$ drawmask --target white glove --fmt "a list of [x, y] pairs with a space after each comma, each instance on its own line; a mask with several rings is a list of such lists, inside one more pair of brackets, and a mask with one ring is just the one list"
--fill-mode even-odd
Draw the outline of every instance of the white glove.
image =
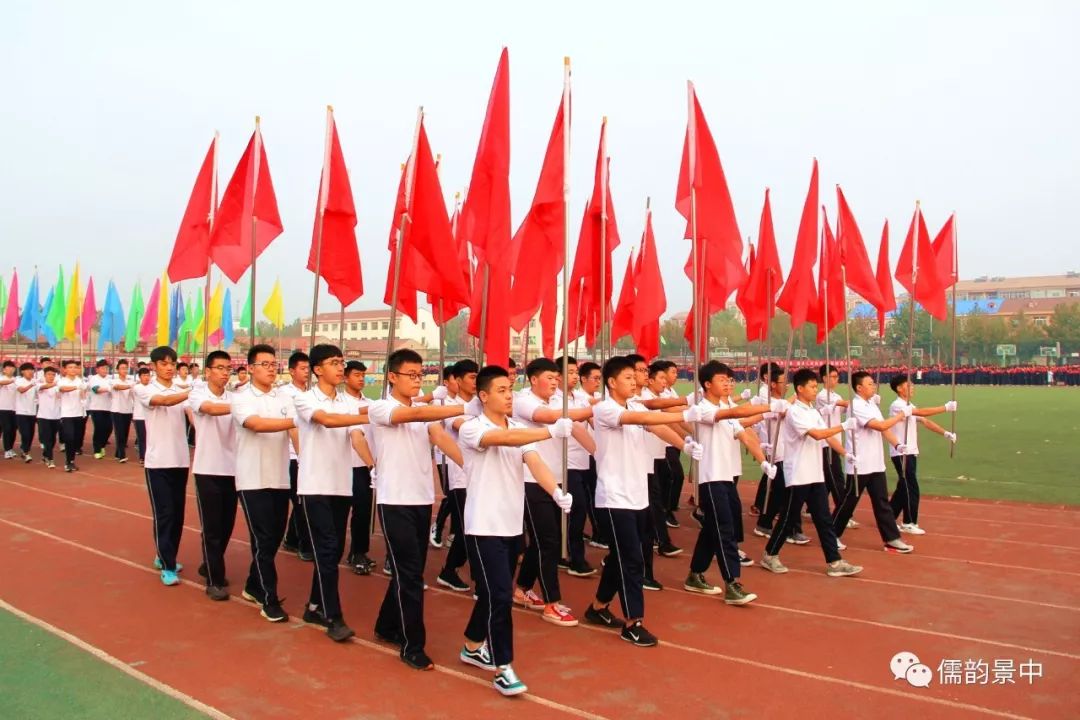
[[769, 403], [770, 411], [780, 414], [786, 412], [788, 406], [786, 401], [778, 398], [774, 399]]
[[819, 413], [824, 417], [828, 417], [835, 411], [836, 405], [834, 404], [826, 404], [821, 407]]
[[433, 390], [432, 395], [433, 400], [444, 401], [448, 398], [448, 389], [444, 386], [440, 385]]
[[870, 401], [871, 402], [875, 405], [880, 405], [881, 399], [880, 395], [875, 393], [871, 398]]
[[571, 510], [573, 502], [573, 498], [571, 494], [563, 492], [560, 488], [556, 488], [552, 496], [553, 499], [558, 506], [565, 514], [569, 514]]
[[574, 421], [569, 418], [559, 418], [548, 427], [552, 438], [562, 439], [570, 437]]
[[903, 406], [902, 413], [905, 418], [910, 418], [913, 412], [914, 408], [910, 404]]
[[755, 396], [750, 400], [750, 404], [756, 406], [763, 405], [767, 404], [768, 401], [764, 398], [760, 396]]
[[846, 431], [851, 432], [855, 431], [858, 427], [858, 423], [857, 419], [853, 417], [850, 417], [841, 423], [842, 428]]
[[775, 478], [777, 473], [777, 467], [773, 464], [766, 461], [763, 461], [760, 466], [765, 475], [771, 480]]
[[761, 442], [760, 445], [761, 450], [765, 453], [769, 453], [773, 448], [772, 444], [767, 442]]
[[944, 432], [944, 437], [950, 442], [955, 444], [957, 441], [957, 434], [949, 431]]
[[855, 455], [851, 453], [846, 453], [845, 458], [846, 462], [853, 468], [857, 467], [857, 459]]
[[696, 423], [701, 421], [704, 417], [704, 413], [702, 409], [696, 405], [692, 405], [683, 412], [683, 421], [690, 423]]
[[763, 414], [763, 419], [767, 421], [771, 421], [778, 418], [778, 413], [770, 411]]
[[598, 400], [602, 399], [602, 395], [600, 391], [595, 391], [592, 396], [594, 399]]
[[908, 446], [903, 443], [898, 443], [895, 447], [896, 452], [900, 455], [906, 455], [910, 452]]
[[958, 407], [958, 403], [954, 400], [951, 400], [945, 403], [945, 412], [956, 412]]
[[698, 461], [702, 460], [704, 453], [704, 448], [702, 444], [695, 442], [692, 438], [688, 438], [684, 445], [683, 452], [687, 453], [693, 460]]
[[749, 400], [752, 398], [753, 394], [751, 390], [747, 388], [743, 390], [740, 394], [741, 400]]

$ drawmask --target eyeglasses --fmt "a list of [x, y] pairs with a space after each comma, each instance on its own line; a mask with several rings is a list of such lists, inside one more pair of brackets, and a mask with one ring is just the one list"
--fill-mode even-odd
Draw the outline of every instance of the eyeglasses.
[[404, 373], [396, 372], [391, 373], [400, 377], [404, 377], [409, 379], [413, 381], [419, 381], [423, 378], [423, 374], [419, 372]]
[[343, 367], [345, 363], [343, 359], [339, 358], [334, 358], [323, 361], [322, 365], [328, 365], [332, 367]]
[[231, 371], [231, 366], [223, 365], [215, 365], [208, 368], [210, 370], [218, 370]]
[[260, 367], [266, 369], [277, 369], [277, 361], [260, 361], [249, 364], [254, 367]]

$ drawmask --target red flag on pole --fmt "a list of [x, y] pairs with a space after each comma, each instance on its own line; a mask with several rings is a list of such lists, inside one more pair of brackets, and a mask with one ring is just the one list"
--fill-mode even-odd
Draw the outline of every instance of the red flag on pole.
[[770, 190], [766, 190], [759, 228], [758, 244], [751, 265], [747, 282], [740, 290], [739, 295], [744, 299], [739, 305], [746, 321], [747, 341], [764, 340], [768, 332], [768, 323], [775, 315], [777, 295], [784, 282], [783, 274], [778, 254], [771, 211]]
[[649, 359], [659, 356], [659, 332], [660, 318], [667, 310], [665, 290], [659, 266], [655, 240], [651, 219], [651, 211], [647, 211], [645, 226], [640, 247], [636, 257], [634, 277], [635, 297], [633, 308], [633, 336], [638, 353]]
[[886, 220], [883, 227], [877, 260], [876, 278], [883, 303], [878, 307], [879, 337], [884, 337], [885, 331], [885, 318], [887, 313], [896, 309], [896, 301], [893, 289], [892, 280], [889, 264], [889, 232], [888, 221]]
[[955, 219], [955, 214], [952, 214], [938, 233], [932, 243], [932, 247], [936, 261], [938, 272], [938, 276], [943, 282], [943, 289], [949, 288], [958, 281], [958, 270], [955, 266], [956, 254]]
[[[308, 271], [317, 272], [326, 281], [330, 293], [346, 307], [363, 295], [363, 286], [360, 260], [355, 232], [357, 218], [351, 186], [338, 135], [332, 109], [328, 107], [324, 163], [321, 176], [312, 239], [307, 265]], [[321, 221], [321, 251], [319, 246]]]
[[840, 254], [837, 240], [828, 221], [827, 214], [822, 206], [822, 225], [821, 256], [818, 271], [818, 280], [817, 307], [812, 320], [817, 327], [817, 343], [821, 345], [828, 333], [842, 321], [846, 313], [846, 303]]
[[923, 215], [917, 205], [898, 260], [895, 276], [898, 282], [908, 291], [909, 295], [936, 319], [944, 321], [948, 314], [945, 292], [947, 280], [941, 278]]
[[799, 225], [793, 258], [787, 281], [775, 305], [789, 314], [792, 330], [797, 329], [803, 325], [814, 310], [817, 303], [817, 295], [814, 283], [814, 265], [818, 250], [818, 165], [816, 157], [813, 162], [812, 174]]
[[613, 346], [622, 338], [632, 333], [634, 328], [634, 308], [636, 296], [635, 281], [635, 268], [636, 252], [633, 248], [628, 257], [618, 300], [613, 316], [611, 326], [611, 341]]
[[[473, 278], [473, 269], [467, 244], [459, 231], [459, 224], [460, 208], [455, 203], [455, 209], [450, 220], [451, 234], [454, 239], [457, 262], [457, 266], [445, 269], [445, 272], [453, 272], [456, 267], [461, 270], [464, 286], [471, 298]], [[433, 317], [436, 323], [443, 324], [456, 316], [460, 311], [468, 306], [468, 302], [457, 301], [442, 297], [428, 292], [427, 299], [431, 306]]]
[[839, 248], [839, 262], [843, 265], [845, 285], [878, 309], [883, 303], [880, 288], [871, 265], [863, 239], [851, 210], [839, 185], [837, 189], [838, 212], [836, 237]]
[[[233, 283], [237, 283], [252, 263], [252, 246], [256, 258], [283, 231], [262, 136], [258, 124], [224, 192], [210, 235], [210, 245], [213, 261]], [[254, 238], [252, 233], [254, 220]]]
[[[170, 281], [176, 283], [181, 281], [205, 276], [209, 270], [210, 256], [211, 229], [217, 208], [217, 183], [216, 158], [218, 139], [215, 134], [199, 171], [176, 237], [167, 270]], [[219, 237], [218, 241], [233, 241], [231, 237]]]
[[[460, 223], [463, 236], [471, 244], [480, 265], [470, 304], [469, 334], [479, 337], [483, 334], [485, 346], [482, 350], [488, 362], [500, 364], [507, 362], [510, 351], [509, 300], [514, 257], [512, 253], [509, 178], [510, 151], [509, 112], [509, 72], [508, 51], [503, 48], [492, 88], [467, 195], [461, 211]], [[487, 279], [487, 307], [483, 308], [485, 274]], [[486, 328], [481, 332], [481, 318], [486, 315]]]

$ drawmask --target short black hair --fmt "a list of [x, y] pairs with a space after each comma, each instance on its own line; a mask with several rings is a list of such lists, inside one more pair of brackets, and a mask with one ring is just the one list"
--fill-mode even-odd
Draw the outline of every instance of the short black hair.
[[616, 376], [626, 369], [634, 370], [635, 364], [629, 357], [619, 356], [613, 356], [606, 361], [602, 369], [602, 376], [605, 387], [607, 387], [609, 380]]
[[451, 377], [458, 377], [455, 373], [456, 362], [455, 364], [452, 364], [444, 366], [441, 374], [443, 381], [447, 380]]
[[[54, 373], [54, 374], [58, 372], [56, 368], [50, 365], [48, 366], [47, 366], [43, 369], [43, 373]], [[148, 369], [147, 372], [149, 372]]]
[[81, 365], [80, 360], [70, 359], [66, 359], [68, 360], [63, 360], [61, 364], [63, 368], [65, 368], [71, 365], [75, 365], [77, 366]]
[[39, 361], [40, 362], [42, 363], [51, 362], [51, 358], [48, 356], [42, 356]]
[[651, 379], [662, 373], [666, 374], [667, 367], [664, 361], [655, 361], [648, 366], [648, 377]]
[[561, 372], [560, 366], [556, 365], [551, 359], [543, 357], [538, 357], [530, 361], [526, 367], [526, 374], [527, 378], [531, 379], [543, 373], [549, 371], [557, 374]]
[[105, 367], [109, 367], [109, 361], [103, 358], [98, 360], [95, 364], [95, 368]]
[[833, 372], [839, 373], [838, 368], [831, 364], [822, 364], [820, 367], [818, 372], [820, 376], [819, 380], [824, 377]]
[[356, 372], [366, 373], [367, 367], [363, 362], [356, 360], [349, 360], [345, 366], [345, 374], [348, 375], [351, 373]]
[[126, 359], [122, 358], [116, 361], [116, 368], [118, 368], [122, 366], [129, 366], [129, 361]]
[[601, 371], [601, 367], [597, 363], [590, 361], [586, 361], [579, 366], [579, 376], [583, 378], [587, 377], [594, 371]]
[[457, 378], [462, 378], [471, 373], [479, 373], [480, 368], [477, 363], [473, 360], [465, 358], [459, 361], [453, 365], [453, 376]]
[[249, 372], [249, 366], [247, 365], [242, 364], [236, 367], [236, 371], [239, 375], [240, 372]]
[[256, 344], [250, 348], [247, 354], [247, 363], [252, 364], [260, 354], [269, 354], [276, 359], [276, 352], [272, 345], [266, 344]]
[[231, 357], [227, 352], [220, 350], [215, 350], [208, 354], [205, 361], [207, 367], [210, 367], [216, 360], [223, 360], [231, 365]]
[[423, 365], [422, 357], [416, 351], [406, 348], [401, 348], [391, 353], [388, 359], [387, 368], [389, 372], [398, 373], [403, 365], [409, 363]]
[[177, 370], [181, 369], [182, 368], [187, 368], [189, 367], [187, 363], [185, 362], [179, 362], [177, 365]]
[[10, 367], [15, 368], [17, 367], [15, 362], [12, 360], [8, 359], [3, 361], [2, 366], [4, 368]]
[[[796, 371], [793, 376], [793, 383], [796, 388], [800, 388], [805, 386], [811, 381], [820, 382], [820, 379], [817, 373], [811, 368], [801, 368]], [[823, 369], [830, 366], [822, 365]]]
[[660, 360], [665, 366], [666, 369], [677, 369], [678, 365], [674, 361], [668, 360]]
[[895, 392], [897, 392], [899, 387], [910, 380], [909, 376], [904, 373], [900, 373], [891, 378], [889, 384], [891, 389]]
[[487, 365], [478, 371], [477, 378], [477, 392], [485, 392], [489, 391], [493, 380], [497, 378], [509, 378], [509, 373], [507, 369], [497, 365]]
[[507, 368], [511, 369], [515, 369], [517, 366], [516, 362], [511, 356], [508, 360]]
[[25, 362], [19, 366], [18, 371], [21, 373], [27, 370], [33, 371], [35, 368], [33, 364], [29, 362]]
[[192, 362], [188, 364], [189, 368], [189, 369], [194, 370], [198, 368], [199, 364], [196, 362]]
[[851, 377], [851, 385], [853, 389], [858, 387], [862, 380], [871, 376], [872, 375], [868, 372], [860, 370], [853, 373]]
[[288, 357], [288, 369], [295, 369], [299, 363], [306, 362], [310, 364], [310, 360], [308, 355], [302, 351], [295, 351]]
[[625, 356], [625, 359], [631, 363], [632, 367], [639, 363], [647, 363], [646, 359], [641, 355], [637, 353], [632, 353]]
[[710, 360], [701, 366], [698, 373], [698, 380], [704, 390], [706, 382], [713, 382], [716, 375], [723, 375], [734, 378], [734, 372], [729, 366], [717, 360]]
[[[140, 367], [137, 372], [137, 376], [150, 375], [150, 370], [146, 367]], [[46, 372], [52, 371], [55, 372], [55, 369], [51, 368], [46, 368]]]
[[762, 365], [759, 371], [761, 378], [771, 382], [778, 382], [783, 374], [784, 376], [784, 369], [778, 364], [774, 362], [769, 362]]
[[176, 351], [171, 347], [162, 345], [155, 348], [150, 352], [150, 359], [151, 363], [155, 363], [167, 360], [176, 361], [178, 357]]
[[566, 365], [568, 366], [572, 365], [575, 366], [579, 365], [575, 357], [569, 356], [560, 356], [554, 360], [555, 364], [559, 367], [561, 373], [565, 360]]
[[313, 369], [318, 366], [326, 360], [334, 358], [343, 358], [343, 354], [340, 348], [335, 345], [328, 343], [316, 344], [311, 350], [310, 355], [310, 363]]

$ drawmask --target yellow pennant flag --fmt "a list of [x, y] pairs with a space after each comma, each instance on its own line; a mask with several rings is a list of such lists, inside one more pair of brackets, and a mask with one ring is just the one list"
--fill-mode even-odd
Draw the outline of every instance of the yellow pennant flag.
[[157, 315], [157, 330], [156, 337], [158, 346], [165, 346], [169, 345], [170, 315], [170, 304], [171, 296], [168, 276], [166, 272], [163, 272], [161, 277]]
[[279, 278], [276, 278], [271, 295], [262, 310], [263, 314], [274, 327], [279, 330], [283, 329], [285, 323], [282, 292], [281, 291]]
[[207, 336], [211, 335], [220, 329], [223, 310], [223, 287], [220, 279], [209, 299], [206, 311], [203, 315], [194, 332], [194, 337], [201, 343], [204, 333], [204, 325], [206, 325], [205, 332]]
[[59, 338], [76, 340], [76, 319], [80, 316], [82, 308], [82, 300], [79, 275], [79, 266], [77, 261], [71, 280], [70, 290], [66, 307], [63, 338]]

